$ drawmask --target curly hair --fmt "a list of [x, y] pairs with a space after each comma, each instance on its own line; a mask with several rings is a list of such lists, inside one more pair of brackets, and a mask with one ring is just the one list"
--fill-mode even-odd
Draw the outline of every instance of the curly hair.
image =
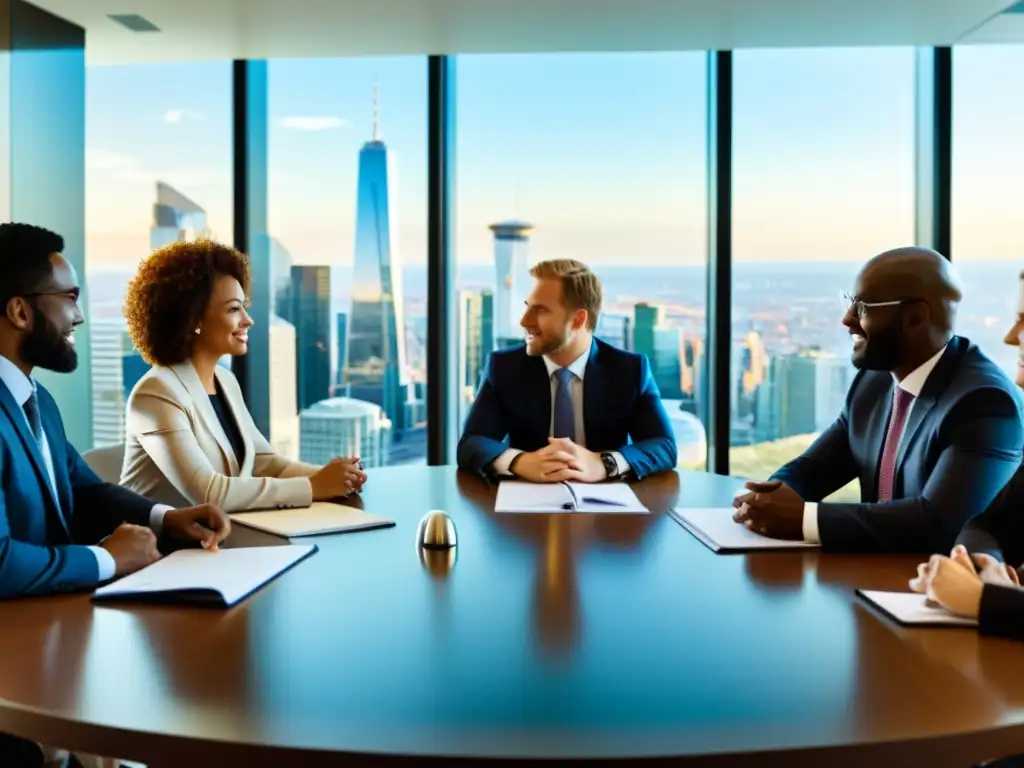
[[248, 294], [250, 279], [248, 258], [236, 249], [210, 240], [203, 239], [189, 242], [176, 242], [155, 251], [141, 263], [136, 275], [129, 283], [123, 311], [133, 343], [147, 364], [169, 366], [189, 359], [195, 337], [194, 330], [200, 322], [211, 296], [215, 279], [221, 276], [234, 277]]

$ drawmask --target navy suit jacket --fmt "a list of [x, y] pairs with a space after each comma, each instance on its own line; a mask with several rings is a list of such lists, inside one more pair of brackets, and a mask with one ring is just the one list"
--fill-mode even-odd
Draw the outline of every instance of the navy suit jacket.
[[1020, 464], [1024, 435], [1018, 391], [1008, 377], [974, 345], [962, 337], [953, 338], [931, 373], [909, 414], [897, 455], [893, 500], [877, 503], [878, 469], [891, 410], [894, 381], [890, 372], [861, 370], [851, 385], [842, 415], [800, 456], [772, 475], [791, 487], [807, 501], [819, 501], [857, 477], [860, 481], [862, 503], [821, 503], [818, 508], [818, 525], [822, 548], [835, 551], [916, 552], [948, 552], [966, 522], [986, 509]]
[[101, 481], [68, 442], [57, 406], [44, 387], [38, 386], [40, 417], [48, 442], [53, 462], [59, 508], [53, 499], [45, 463], [20, 407], [4, 384], [0, 381], [0, 597], [8, 597], [69, 591], [96, 586], [99, 576], [96, 557], [86, 546], [95, 544], [124, 522], [148, 526], [153, 502], [128, 490]]
[[[677, 451], [673, 433], [646, 356], [621, 350], [594, 338], [584, 377], [583, 392], [584, 427], [588, 449], [594, 451], [620, 451], [637, 478], [676, 467]], [[458, 447], [458, 463], [461, 468], [491, 478], [493, 461], [510, 447], [530, 452], [547, 446], [550, 433], [552, 403], [550, 379], [542, 356], [527, 356], [525, 344], [492, 352], [479, 391], [468, 415]]]

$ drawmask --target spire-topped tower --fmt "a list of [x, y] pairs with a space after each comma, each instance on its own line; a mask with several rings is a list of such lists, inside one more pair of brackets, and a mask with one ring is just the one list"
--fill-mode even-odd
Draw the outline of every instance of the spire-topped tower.
[[376, 142], [380, 141], [379, 120], [379, 81], [375, 78], [373, 89], [373, 129], [372, 140]]

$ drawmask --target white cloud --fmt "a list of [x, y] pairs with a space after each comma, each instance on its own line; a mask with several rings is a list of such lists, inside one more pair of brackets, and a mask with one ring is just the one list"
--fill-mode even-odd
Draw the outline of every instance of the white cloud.
[[347, 120], [339, 117], [327, 116], [289, 116], [281, 119], [280, 124], [287, 129], [312, 132], [338, 129], [347, 126]]
[[135, 167], [136, 163], [135, 159], [127, 155], [112, 151], [94, 148], [86, 148], [86, 166], [88, 170], [105, 171], [114, 171], [127, 169]]
[[178, 108], [166, 110], [163, 117], [164, 122], [171, 123], [179, 123], [189, 121], [197, 121], [203, 119], [202, 113], [193, 110]]

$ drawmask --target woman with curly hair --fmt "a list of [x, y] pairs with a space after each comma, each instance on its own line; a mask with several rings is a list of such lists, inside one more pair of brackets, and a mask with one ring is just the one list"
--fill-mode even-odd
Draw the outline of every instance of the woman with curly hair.
[[217, 362], [225, 355], [243, 356], [248, 350], [248, 330], [254, 323], [246, 311], [249, 276], [248, 258], [236, 250], [209, 240], [173, 243], [150, 254], [130, 283], [124, 309], [131, 338], [144, 359], [153, 366], [134, 388], [127, 403], [126, 448], [120, 484], [157, 500], [174, 506], [213, 502], [225, 511], [308, 506], [313, 500], [328, 500], [360, 490], [366, 478], [356, 457], [339, 458], [322, 467], [292, 461], [275, 453], [265, 437], [259, 432], [245, 406], [237, 379]]

